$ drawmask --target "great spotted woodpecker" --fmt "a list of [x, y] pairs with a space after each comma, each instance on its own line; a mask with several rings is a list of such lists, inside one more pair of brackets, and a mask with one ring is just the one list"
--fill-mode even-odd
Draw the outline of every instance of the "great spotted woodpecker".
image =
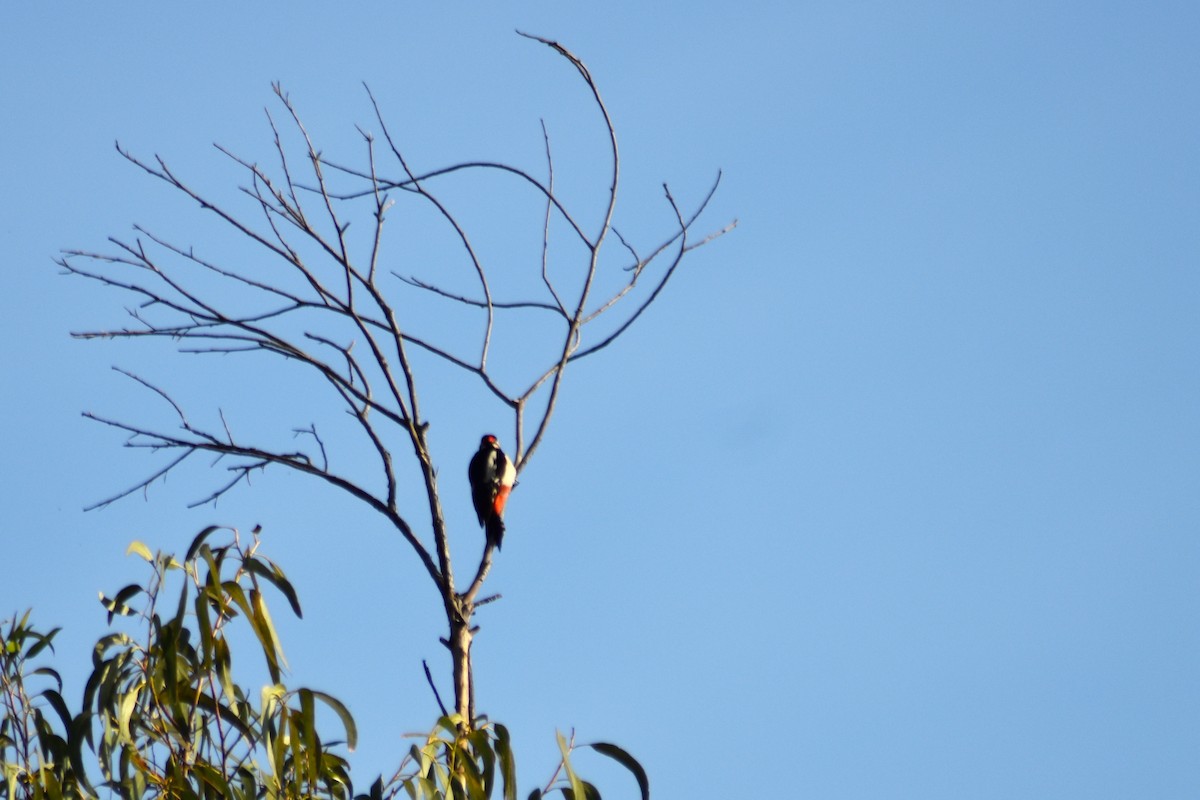
[[505, 528], [502, 516], [510, 493], [515, 483], [516, 471], [514, 464], [501, 450], [497, 438], [489, 434], [482, 437], [479, 449], [469, 463], [468, 476], [471, 487], [473, 504], [477, 514], [479, 524], [485, 528], [488, 543], [500, 549]]

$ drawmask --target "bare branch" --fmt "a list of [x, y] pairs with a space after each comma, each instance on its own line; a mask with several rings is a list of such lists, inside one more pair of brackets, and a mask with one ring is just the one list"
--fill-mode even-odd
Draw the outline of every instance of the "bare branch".
[[[219, 426], [210, 431], [189, 421], [184, 404], [131, 371], [119, 371], [169, 404], [178, 423], [174, 431], [87, 413], [86, 417], [125, 433], [125, 447], [167, 453], [168, 463], [130, 487], [91, 507], [98, 508], [151, 486], [196, 453], [209, 453], [226, 474], [199, 503], [214, 502], [258, 471], [280, 466], [332, 485], [382, 514], [411, 546], [437, 587], [445, 610], [454, 671], [455, 707], [469, 726], [475, 712], [470, 653], [474, 633], [473, 613], [497, 596], [478, 599], [498, 553], [486, 541], [464, 592], [456, 590], [450, 546], [416, 373], [422, 354], [463, 371], [512, 415], [515, 467], [521, 472], [547, 435], [569, 365], [614, 343], [658, 299], [688, 253], [733, 229], [737, 221], [698, 239], [693, 229], [719, 186], [720, 174], [694, 212], [685, 216], [665, 183], [663, 190], [675, 224], [655, 246], [638, 245], [614, 226], [622, 166], [615, 128], [593, 76], [581, 60], [554, 40], [523, 33], [572, 65], [588, 90], [607, 139], [602, 156], [610, 160], [599, 218], [577, 217], [557, 186], [555, 158], [545, 120], [541, 123], [545, 158], [544, 179], [518, 166], [484, 160], [464, 161], [421, 173], [400, 149], [369, 86], [366, 91], [381, 138], [356, 125], [363, 144], [357, 167], [323, 155], [282, 86], [271, 85], [286, 114], [277, 119], [266, 111], [274, 152], [267, 167], [214, 145], [244, 176], [235, 196], [244, 206], [223, 206], [189, 184], [159, 156], [143, 161], [116, 145], [121, 157], [211, 214], [251, 245], [252, 257], [236, 262], [204, 255], [136, 225], [132, 242], [112, 238], [113, 253], [67, 250], [57, 262], [68, 272], [126, 293], [132, 300], [126, 326], [72, 334], [80, 338], [169, 339], [188, 354], [260, 353], [302, 366], [355, 421], [354, 442], [370, 445], [372, 480], [359, 483], [340, 472], [315, 422], [285, 423], [299, 449], [292, 451], [251, 444], [236, 434], [218, 406]], [[446, 200], [446, 181], [493, 174], [534, 201], [541, 240], [538, 267], [527, 257], [532, 296], [505, 294], [483, 257], [485, 240]], [[404, 277], [391, 255], [395, 249], [383, 226], [396, 200], [425, 205], [465, 252], [477, 290], [451, 291], [447, 279]], [[466, 346], [410, 332], [409, 310], [379, 285], [379, 276], [388, 273], [429, 296], [465, 307], [479, 326]], [[406, 440], [419, 470], [429, 511], [429, 534], [420, 538], [398, 507], [397, 446]], [[526, 322], [546, 322], [545, 311], [564, 323], [547, 339], [545, 325], [530, 326], [515, 373], [489, 366]], [[364, 237], [346, 235], [354, 211], [372, 218]], [[610, 232], [620, 244], [616, 260], [605, 250]], [[261, 394], [271, 390], [265, 373], [256, 389]]]
[[564, 304], [549, 277], [548, 271], [549, 239], [551, 219], [551, 213], [554, 206], [552, 199], [554, 195], [554, 173], [553, 160], [548, 131], [543, 118], [541, 124], [547, 164], [547, 199], [542, 232], [542, 280], [556, 303], [555, 307], [563, 317], [569, 319], [569, 315]]
[[[480, 300], [449, 292], [414, 277], [406, 277], [394, 272], [394, 276], [408, 285], [425, 290], [448, 299], [468, 305], [481, 308], [487, 308], [490, 304], [485, 300]], [[492, 309], [542, 309], [558, 313], [562, 313], [561, 309], [553, 305], [537, 301], [499, 302], [494, 301], [490, 305]]]
[[430, 670], [426, 661], [422, 659], [422, 664], [427, 682], [434, 695], [435, 699], [443, 717], [450, 716], [446, 708], [435, 684]]
[[554, 368], [547, 402], [539, 424], [527, 448], [522, 453], [523, 418], [519, 413], [516, 424], [517, 432], [517, 448], [515, 463], [518, 472], [525, 466], [545, 435], [550, 420], [554, 412], [565, 369], [571, 354], [578, 345], [584, 311], [598, 268], [601, 249], [615, 212], [620, 170], [620, 159], [614, 125], [598, 89], [585, 65], [575, 56], [558, 43], [544, 38], [518, 31], [520, 35], [540, 42], [552, 48], [573, 65], [583, 78], [603, 119], [609, 142], [612, 167], [608, 198], [600, 230], [591, 246], [590, 257], [576, 307], [567, 330], [558, 365]]
[[[572, 355], [569, 360], [577, 360], [605, 348], [627, 330], [660, 294], [681, 262], [684, 255], [691, 250], [703, 245], [732, 230], [736, 225], [736, 220], [724, 228], [705, 237], [700, 243], [690, 245], [687, 241], [687, 234], [691, 226], [703, 211], [715, 192], [720, 180], [720, 172], [717, 179], [697, 211], [686, 222], [682, 217], [673, 197], [665, 183], [663, 186], [665, 194], [675, 214], [680, 227], [678, 235], [669, 241], [679, 241], [678, 250], [670, 265], [644, 302], [613, 332], [599, 342]], [[588, 320], [593, 319], [622, 297], [633, 286], [641, 270], [637, 269], [628, 285], [610, 302], [596, 311]]]
[[84, 417], [125, 432], [129, 435], [125, 447], [182, 451], [182, 455], [169, 465], [132, 487], [95, 506], [99, 508], [136, 491], [148, 489], [151, 483], [167, 474], [190, 455], [202, 451], [246, 460], [225, 468], [236, 474], [234, 479], [198, 503], [211, 502], [246, 477], [250, 471], [275, 464], [318, 478], [358, 499], [388, 519], [412, 546], [433, 579], [440, 584], [442, 578], [428, 552], [405, 519], [386, 503], [353, 481], [316, 465], [308, 455], [302, 452], [277, 452], [265, 448], [224, 440], [189, 424], [181, 425], [183, 434], [172, 434], [111, 419], [86, 411]]
[[[310, 424], [309, 428], [297, 428], [292, 430], [296, 436], [305, 435], [312, 436], [319, 448], [322, 458], [322, 464], [321, 469], [328, 472], [329, 463], [325, 445], [318, 433], [314, 424]], [[232, 443], [232, 436], [228, 437]]]
[[[503, 163], [487, 161], [465, 161], [419, 174], [412, 174], [402, 179], [379, 178], [381, 187], [385, 189], [399, 189], [419, 194], [418, 186], [435, 179], [460, 172], [474, 170], [494, 170], [517, 177], [542, 194], [572, 229], [586, 247], [590, 248], [594, 245], [568, 210], [549, 189], [526, 171]], [[324, 158], [323, 163], [327, 166], [351, 176], [365, 179], [370, 177], [367, 173]], [[334, 199], [351, 200], [369, 196], [373, 191], [367, 189], [331, 195]], [[302, 189], [316, 191], [313, 187], [297, 186]]]
[[[104, 508], [113, 503], [136, 492], [148, 490], [149, 486], [159, 479], [164, 477], [173, 469], [194, 453], [184, 452], [175, 459], [143, 480], [125, 490], [85, 507], [85, 512]], [[103, 419], [85, 412], [85, 417], [107, 424], [112, 424]]]

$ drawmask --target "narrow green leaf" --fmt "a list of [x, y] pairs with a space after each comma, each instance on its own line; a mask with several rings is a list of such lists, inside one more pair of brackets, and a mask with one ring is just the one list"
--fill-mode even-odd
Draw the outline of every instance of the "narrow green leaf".
[[257, 769], [253, 770], [243, 764], [237, 768], [236, 775], [240, 791], [236, 796], [248, 800], [255, 800], [259, 795], [258, 791], [259, 782]]
[[557, 740], [562, 756], [562, 765], [570, 786], [575, 798], [580, 798], [581, 800], [586, 797], [586, 791], [582, 782], [575, 772], [570, 763], [570, 747], [565, 739], [560, 732], [556, 732]]
[[486, 787], [485, 796], [490, 797], [494, 789], [495, 783], [495, 769], [497, 757], [492, 744], [491, 731], [485, 727], [479, 727], [469, 735], [467, 740], [470, 745], [471, 755], [481, 761], [481, 781], [482, 787]]
[[130, 745], [134, 745], [134, 740], [129, 728], [129, 724], [138, 701], [140, 692], [145, 683], [138, 683], [123, 695], [119, 706], [118, 723], [118, 730], [123, 740]]
[[203, 762], [197, 762], [192, 768], [203, 783], [211, 787], [218, 797], [229, 798], [235, 796], [230, 786], [222, 773], [211, 765]]
[[284, 774], [287, 737], [284, 729], [280, 729], [267, 743], [267, 750], [273, 774], [271, 778], [273, 784], [277, 787], [281, 787]]
[[35, 790], [35, 798], [39, 793], [47, 800], [58, 800], [64, 796], [61, 785], [53, 770], [54, 765], [48, 765], [44, 764], [39, 767], [38, 774], [38, 778], [40, 785]]
[[43, 751], [42, 763], [61, 760], [66, 743], [57, 735], [40, 708], [34, 708], [32, 712], [33, 720], [33, 726], [39, 745]]
[[252, 604], [239, 584], [233, 581], [227, 581], [222, 584], [223, 589], [235, 603], [245, 614], [260, 644], [272, 680], [277, 683], [281, 680], [276, 643], [273, 630], [270, 626], [265, 626], [263, 619], [258, 612], [261, 602], [261, 594], [252, 590], [251, 596], [260, 598]]
[[98, 794], [90, 782], [82, 755], [84, 743], [92, 747], [92, 732], [91, 717], [85, 706], [84, 711], [72, 722], [68, 738], [69, 762], [76, 778], [89, 793], [94, 796]]
[[297, 716], [292, 709], [286, 707], [283, 711], [284, 728], [287, 732], [287, 742], [289, 746], [292, 769], [291, 774], [293, 788], [298, 795], [303, 782], [311, 780], [312, 776], [310, 761], [305, 759], [305, 753], [310, 751], [302, 724], [297, 724]]
[[224, 581], [221, 585], [222, 589], [228, 596], [243, 612], [247, 618], [253, 620], [253, 610], [241, 585], [234, 581]]
[[496, 737], [495, 751], [498, 757], [503, 786], [503, 792], [504, 800], [516, 800], [517, 792], [517, 784], [515, 768], [515, 758], [511, 748], [510, 736], [505, 726], [498, 723], [495, 725]]
[[196, 619], [196, 627], [200, 635], [201, 645], [201, 659], [205, 664], [209, 664], [213, 657], [214, 641], [213, 630], [206, 591], [199, 591], [194, 601], [193, 606]]
[[154, 564], [154, 556], [146, 545], [142, 542], [138, 540], [134, 540], [129, 545], [125, 554], [126, 556], [135, 553], [141, 557], [150, 564]]
[[52, 641], [55, 636], [61, 629], [61, 627], [56, 627], [45, 635], [37, 634], [38, 641], [32, 646], [31, 646], [26, 654], [27, 660], [36, 657], [44, 648], [49, 647], [53, 653]]
[[123, 616], [132, 616], [135, 612], [125, 604], [128, 600], [145, 589], [139, 585], [131, 584], [121, 589], [114, 598], [109, 598], [101, 591], [99, 595], [102, 606], [109, 612], [107, 620], [110, 625], [115, 614], [119, 614]]
[[[312, 690], [301, 688], [298, 692], [300, 703], [300, 718], [302, 726], [304, 751], [309, 759], [316, 759], [320, 748], [317, 736], [317, 725], [315, 715], [315, 704]], [[315, 769], [310, 771], [309, 775], [315, 775]]]
[[212, 718], [220, 718], [223, 723], [228, 723], [244, 736], [249, 743], [257, 743], [260, 739], [253, 727], [253, 722], [242, 718], [238, 713], [235, 706], [231, 706], [214, 701], [212, 697], [205, 693], [199, 693], [195, 699], [196, 706]]
[[287, 662], [261, 592], [252, 588], [250, 598], [253, 611], [252, 622], [256, 633], [267, 657], [272, 679], [276, 682], [280, 681], [279, 666], [280, 661], [286, 669]]
[[483, 799], [487, 797], [484, 776], [475, 760], [464, 743], [455, 748], [457, 757], [459, 780], [455, 783], [464, 782], [467, 796], [473, 800], [477, 798]]
[[357, 728], [352, 716], [346, 706], [338, 699], [324, 692], [313, 690], [307, 690], [315, 697], [331, 708], [339, 717], [345, 729], [347, 747], [350, 752], [354, 751], [357, 745]]
[[[199, 548], [198, 554], [205, 563], [208, 569], [203, 583], [217, 598], [221, 597], [220, 590], [228, 588], [221, 581], [221, 567], [211, 549], [206, 543]], [[226, 604], [220, 601], [223, 608]]]
[[279, 567], [272, 563], [264, 563], [256, 558], [247, 558], [244, 562], [244, 566], [251, 572], [269, 582], [279, 590], [287, 599], [297, 617], [302, 618], [302, 611], [296, 591]]
[[50, 667], [39, 667], [29, 673], [30, 676], [48, 677], [56, 684], [58, 692], [62, 692], [62, 681], [61, 677], [57, 671]]
[[41, 696], [45, 698], [59, 717], [64, 727], [64, 731], [69, 731], [71, 723], [72, 716], [64, 700], [58, 691], [48, 689], [41, 692]]
[[207, 538], [212, 533], [220, 529], [220, 526], [208, 526], [199, 533], [193, 540], [187, 551], [185, 560], [190, 561], [193, 559], [197, 551]]
[[173, 623], [175, 624], [186, 632], [186, 621], [185, 617], [186, 613], [189, 584], [185, 579], [182, 583], [180, 595], [176, 613]]
[[286, 693], [286, 688], [282, 685], [277, 683], [273, 685], [266, 685], [262, 688], [260, 702], [260, 710], [261, 720], [265, 721], [269, 717], [274, 715], [280, 700]]
[[615, 760], [631, 772], [634, 776], [638, 783], [642, 800], [649, 800], [649, 781], [648, 776], [641, 764], [624, 749], [614, 744], [603, 742], [598, 742], [586, 745], [601, 754]]
[[229, 702], [235, 702], [235, 686], [231, 673], [231, 656], [228, 644], [223, 637], [215, 640], [214, 651], [214, 659], [219, 681], [224, 695]]

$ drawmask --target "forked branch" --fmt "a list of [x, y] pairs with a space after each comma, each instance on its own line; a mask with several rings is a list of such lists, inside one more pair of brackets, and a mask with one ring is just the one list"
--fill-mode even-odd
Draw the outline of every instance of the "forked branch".
[[[210, 257], [139, 226], [132, 240], [110, 239], [112, 252], [69, 250], [57, 261], [66, 271], [124, 293], [134, 300], [126, 326], [78, 332], [79, 338], [166, 339], [189, 354], [261, 354], [299, 365], [354, 422], [356, 434], [369, 447], [378, 479], [365, 482], [342, 471], [312, 420], [283, 422], [297, 449], [258, 445], [236, 435], [223, 413], [218, 431], [191, 423], [180, 398], [130, 372], [126, 375], [170, 405], [175, 428], [119, 420], [89, 412], [86, 416], [127, 435], [126, 446], [166, 453], [166, 463], [132, 486], [96, 504], [96, 508], [152, 486], [197, 453], [214, 454], [228, 476], [199, 502], [214, 501], [261, 469], [283, 467], [340, 489], [385, 517], [409, 544], [438, 588], [446, 613], [454, 672], [455, 710], [469, 728], [474, 718], [470, 657], [474, 610], [494, 598], [477, 599], [496, 556], [491, 544], [484, 545], [464, 590], [456, 588], [450, 544], [420, 395], [421, 374], [411, 348], [464, 371], [512, 414], [515, 465], [523, 471], [547, 434], [569, 365], [612, 345], [656, 301], [688, 253], [733, 229], [735, 222], [698, 237], [692, 231], [715, 193], [721, 176], [693, 210], [685, 212], [664, 184], [665, 199], [676, 223], [656, 242], [642, 250], [615, 229], [621, 172], [615, 127], [595, 82], [584, 63], [556, 41], [521, 33], [553, 50], [576, 70], [586, 86], [606, 139], [606, 179], [600, 216], [588, 222], [557, 189], [551, 138], [544, 121], [545, 178], [518, 166], [476, 159], [425, 171], [414, 169], [369, 89], [366, 94], [381, 138], [359, 127], [364, 149], [357, 164], [329, 158], [321, 152], [290, 98], [279, 85], [272, 86], [285, 114], [267, 117], [273, 142], [272, 168], [217, 147], [244, 176], [237, 203], [213, 199], [177, 174], [161, 156], [143, 160], [117, 145], [121, 157], [220, 221], [249, 247], [249, 256], [230, 260]], [[505, 289], [473, 230], [443, 187], [445, 178], [501, 174], [513, 183], [506, 197], [531, 196], [541, 243], [535, 259], [511, 253], [511, 263], [537, 263], [539, 288], [526, 297]], [[430, 278], [401, 274], [395, 265], [398, 246], [385, 233], [387, 214], [398, 202], [426, 205], [457, 243], [465, 273]], [[415, 333], [395, 293], [412, 289], [430, 303], [450, 303], [475, 316], [478, 326], [466, 344]], [[523, 379], [494, 371], [496, 331], [511, 336], [534, 330], [532, 314], [557, 321], [557, 337]], [[421, 475], [429, 516], [427, 529], [399, 507], [397, 458], [407, 450]], [[362, 217], [366, 202], [369, 232], [363, 240], [348, 236], [349, 220]], [[275, 386], [263, 372], [252, 391], [267, 396]], [[617, 258], [604, 256], [611, 235], [620, 243]], [[474, 290], [448, 289], [466, 277]], [[568, 243], [552, 240], [551, 231], [565, 230]], [[540, 332], [530, 351], [546, 343]]]

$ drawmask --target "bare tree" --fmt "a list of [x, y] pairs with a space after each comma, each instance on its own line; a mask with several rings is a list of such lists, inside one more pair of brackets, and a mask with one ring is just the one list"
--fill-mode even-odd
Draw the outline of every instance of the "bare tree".
[[[556, 192], [550, 138], [544, 129], [545, 178], [504, 163], [470, 161], [418, 174], [394, 141], [374, 96], [367, 90], [383, 142], [361, 128], [366, 163], [357, 167], [330, 160], [315, 145], [285, 91], [273, 86], [285, 113], [282, 126], [268, 113], [278, 164], [271, 170], [216, 146], [247, 173], [251, 215], [240, 213], [193, 188], [160, 157], [144, 160], [116, 145], [122, 157], [195, 202], [246, 239], [278, 270], [264, 277], [245, 266], [218, 263], [136, 225], [133, 240], [109, 239], [116, 249], [107, 253], [68, 249], [58, 262], [66, 271], [126, 292], [138, 300], [125, 327], [74, 333], [79, 338], [164, 338], [193, 353], [264, 353], [302, 365], [337, 397], [375, 456], [381, 490], [334, 467], [314, 423], [298, 429], [306, 446], [288, 450], [257, 445], [233, 433], [222, 414], [219, 430], [193, 423], [181, 404], [166, 391], [133, 373], [125, 373], [169, 404], [179, 425], [173, 430], [86, 413], [88, 417], [127, 433], [126, 445], [170, 454], [161, 468], [96, 507], [145, 489], [194, 455], [208, 453], [223, 459], [229, 477], [196, 504], [214, 501], [256, 471], [277, 464], [335, 486], [380, 513], [410, 545], [439, 592], [445, 612], [453, 668], [454, 710], [468, 729], [474, 720], [471, 660], [475, 610], [492, 598], [479, 595], [494, 559], [489, 542], [464, 582], [455, 576], [433, 454], [426, 439], [430, 420], [422, 407], [414, 351], [422, 351], [475, 377], [512, 416], [517, 471], [523, 470], [544, 439], [570, 365], [607, 347], [627, 330], [657, 298], [689, 252], [734, 228], [735, 222], [699, 238], [691, 232], [715, 191], [720, 177], [692, 211], [683, 211], [664, 183], [665, 200], [676, 222], [649, 250], [640, 250], [613, 227], [621, 164], [613, 123], [590, 73], [579, 59], [553, 40], [527, 36], [551, 48], [578, 71], [598, 111], [606, 138], [611, 177], [598, 223], [583, 221]], [[463, 220], [438, 193], [439, 181], [456, 174], [496, 173], [537, 195], [541, 202], [541, 297], [503, 302]], [[461, 245], [478, 286], [474, 293], [453, 292], [434, 282], [398, 275], [386, 268], [384, 224], [394, 197], [410, 195], [429, 205]], [[498, 379], [489, 358], [498, 318], [519, 319], [526, 314], [549, 315], [557, 320], [557, 343], [550, 357], [514, 390]], [[388, 291], [399, 282], [480, 315], [474, 353], [411, 333]], [[430, 531], [421, 533], [399, 505], [397, 457], [407, 449], [415, 460], [428, 503]], [[569, 281], [554, 278], [565, 270], [551, 267], [551, 230], [566, 230], [583, 256]], [[625, 274], [610, 294], [596, 295], [602, 251], [615, 239], [623, 255]], [[351, 241], [348, 218], [363, 203], [370, 204], [371, 234]], [[285, 133], [301, 144], [302, 158], [289, 154]], [[601, 334], [591, 334], [600, 318], [607, 322]]]

